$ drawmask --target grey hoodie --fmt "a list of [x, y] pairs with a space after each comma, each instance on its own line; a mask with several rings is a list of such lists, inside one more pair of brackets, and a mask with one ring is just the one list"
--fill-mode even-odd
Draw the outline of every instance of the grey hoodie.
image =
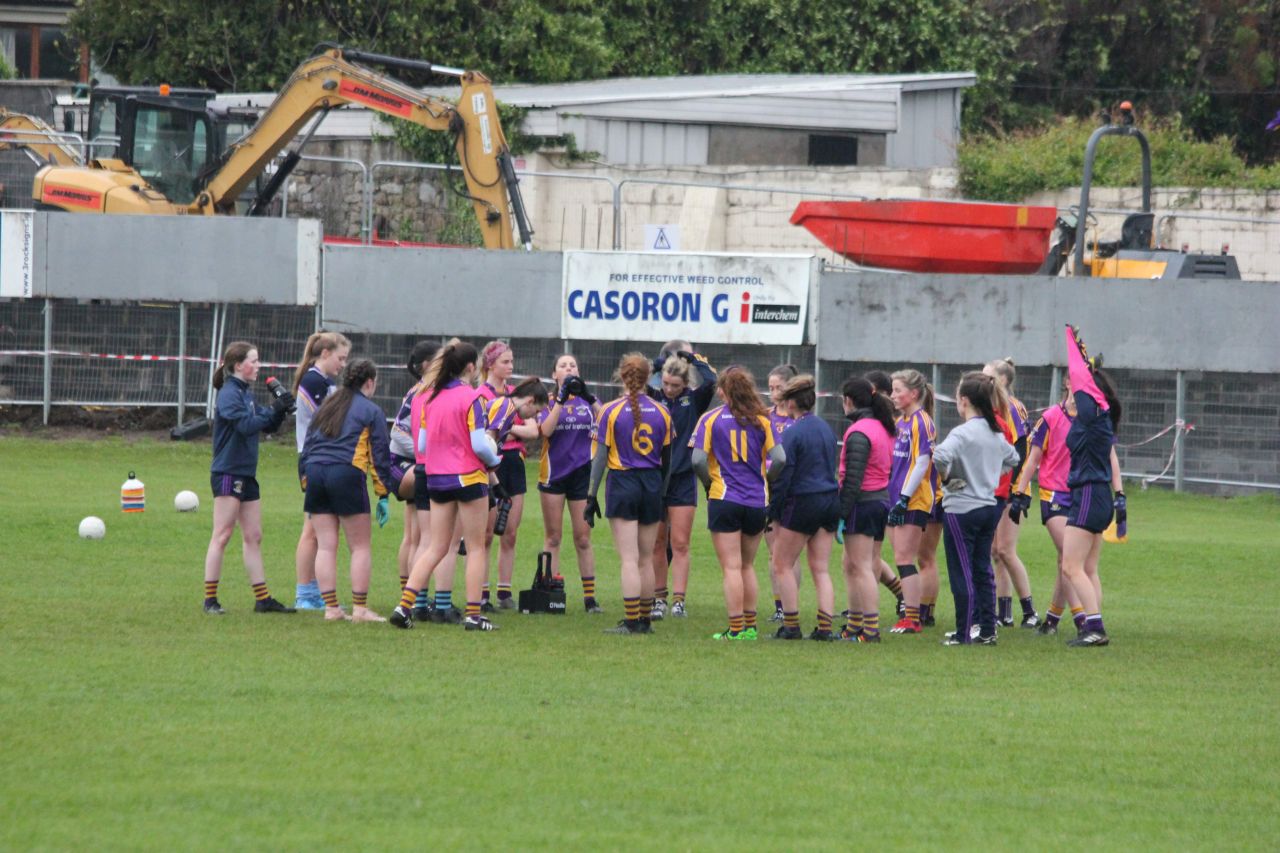
[[993, 432], [984, 418], [977, 416], [954, 428], [933, 450], [932, 461], [940, 473], [946, 472], [942, 483], [944, 491], [943, 507], [947, 512], [959, 514], [996, 503], [995, 490], [1002, 472], [1014, 468], [1020, 460], [1017, 451], [1000, 433]]

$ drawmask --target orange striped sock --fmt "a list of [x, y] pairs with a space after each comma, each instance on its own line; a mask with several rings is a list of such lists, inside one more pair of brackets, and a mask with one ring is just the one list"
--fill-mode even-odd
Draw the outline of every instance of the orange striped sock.
[[745, 619], [742, 614], [734, 615], [730, 614], [729, 621], [730, 632], [734, 634], [740, 633], [745, 627]]
[[673, 603], [682, 603], [685, 601], [686, 593], [682, 591], [678, 591], [673, 594]]
[[651, 619], [652, 612], [655, 599], [651, 597], [642, 597], [640, 600], [639, 618], [643, 620]]
[[583, 591], [584, 598], [594, 598], [596, 593], [595, 584], [595, 576], [582, 579]]
[[799, 617], [798, 612], [788, 612], [784, 611], [784, 617], [783, 621], [784, 627], [791, 628], [799, 628]]
[[367, 591], [353, 591], [352, 593], [353, 597], [353, 605], [357, 607], [365, 607], [367, 604]]
[[845, 629], [848, 634], [855, 634], [863, 630], [863, 615], [861, 612], [850, 610], [846, 618], [846, 624]]
[[624, 615], [626, 620], [630, 622], [638, 621], [640, 610], [640, 601], [639, 597], [633, 598], [624, 597]]
[[821, 631], [830, 631], [832, 623], [832, 615], [826, 611], [820, 610], [817, 613], [817, 628]]
[[744, 613], [744, 628], [753, 628], [757, 627], [757, 612], [754, 610], [746, 610]]
[[873, 613], [864, 613], [862, 616], [863, 633], [870, 637], [879, 636], [880, 632], [879, 625], [879, 617], [878, 611]]
[[399, 579], [399, 581], [401, 590], [403, 591], [407, 585], [408, 577], [402, 576]]
[[255, 599], [259, 601], [265, 600], [271, 596], [265, 582], [258, 583], [252, 584], [252, 588]]
[[327, 607], [336, 608], [340, 606], [338, 598], [335, 590], [330, 590], [326, 591], [321, 591], [321, 595]]
[[467, 601], [464, 615], [467, 617], [478, 617], [481, 613], [481, 601]]
[[896, 576], [883, 583], [895, 597], [902, 598], [902, 589], [900, 580]]
[[908, 604], [905, 608], [904, 618], [909, 621], [914, 622], [920, 622], [920, 614], [919, 607], [914, 607]]
[[216, 599], [219, 582], [218, 580], [209, 581], [207, 579], [204, 583], [206, 599]]

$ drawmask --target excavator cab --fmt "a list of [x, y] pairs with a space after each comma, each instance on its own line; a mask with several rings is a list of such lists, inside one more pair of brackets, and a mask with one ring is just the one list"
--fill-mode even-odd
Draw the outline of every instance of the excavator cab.
[[89, 138], [94, 144], [90, 159], [99, 161], [115, 159], [132, 168], [153, 187], [175, 203], [189, 204], [200, 190], [199, 177], [222, 151], [214, 117], [208, 105], [216, 93], [202, 89], [184, 89], [162, 86], [158, 87], [97, 87], [90, 93]]

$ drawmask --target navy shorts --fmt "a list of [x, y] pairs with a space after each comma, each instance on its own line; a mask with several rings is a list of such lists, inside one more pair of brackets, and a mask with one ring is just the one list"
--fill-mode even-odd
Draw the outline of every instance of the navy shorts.
[[211, 472], [211, 484], [213, 497], [233, 497], [243, 502], [260, 501], [260, 492], [259, 485], [255, 477], [242, 475], [224, 474], [217, 472]]
[[710, 499], [707, 504], [708, 530], [717, 533], [740, 533], [746, 536], [756, 536], [762, 533], [766, 525], [766, 513], [764, 508], [747, 506], [733, 501], [718, 499]]
[[588, 495], [590, 480], [590, 462], [581, 466], [563, 477], [538, 486], [539, 491], [554, 495], [563, 495], [570, 501], [585, 501]]
[[933, 524], [939, 524], [943, 523], [943, 515], [944, 511], [942, 505], [941, 500], [936, 501], [930, 514], [928, 523]]
[[527, 492], [526, 468], [523, 455], [520, 450], [510, 449], [502, 452], [500, 464], [496, 471], [498, 481], [510, 496], [522, 495]]
[[636, 469], [632, 470], [612, 470], [608, 472], [605, 488], [606, 494], [604, 514], [606, 518], [636, 521], [643, 525], [656, 524], [662, 519], [663, 509], [661, 493], [663, 478], [661, 469]]
[[869, 500], [856, 503], [853, 510], [845, 521], [845, 536], [853, 534], [867, 536], [877, 542], [883, 541], [887, 522], [888, 509], [882, 500]]
[[925, 529], [930, 522], [935, 520], [933, 511], [915, 510], [908, 510], [905, 516], [905, 520], [902, 525], [895, 525], [889, 524], [888, 527], [903, 526], [915, 526], [921, 529]]
[[1093, 482], [1071, 489], [1072, 504], [1068, 512], [1068, 526], [1080, 528], [1096, 534], [1104, 531], [1112, 521], [1114, 512], [1113, 497], [1109, 483]]
[[696, 507], [698, 486], [695, 473], [691, 470], [683, 473], [673, 473], [670, 477], [666, 493], [663, 499], [664, 507]]
[[413, 502], [417, 510], [424, 511], [429, 511], [430, 495], [430, 491], [428, 487], [427, 476], [423, 465], [419, 464], [415, 464], [413, 469], [414, 471], [414, 497]]
[[349, 464], [330, 464], [312, 463], [306, 467], [307, 488], [304, 500], [304, 511], [313, 514], [330, 514], [340, 516], [347, 516], [370, 513], [370, 505], [365, 472]]
[[488, 498], [489, 488], [487, 484], [474, 484], [446, 489], [430, 489], [430, 500], [439, 503], [460, 502], [458, 503], [470, 502]]
[[391, 464], [390, 469], [391, 481], [388, 485], [392, 495], [398, 500], [411, 504], [415, 502], [413, 496], [408, 499], [400, 497], [399, 491], [405, 474], [414, 469], [414, 461], [394, 454], [391, 457]]
[[838, 491], [790, 496], [783, 505], [778, 520], [781, 525], [789, 530], [811, 536], [822, 530], [833, 532], [837, 529], [841, 513], [841, 508]]
[[1070, 496], [1065, 500], [1050, 501], [1044, 500], [1040, 500], [1040, 507], [1042, 524], [1047, 524], [1048, 520], [1057, 517], [1067, 517], [1070, 511], [1071, 503]]

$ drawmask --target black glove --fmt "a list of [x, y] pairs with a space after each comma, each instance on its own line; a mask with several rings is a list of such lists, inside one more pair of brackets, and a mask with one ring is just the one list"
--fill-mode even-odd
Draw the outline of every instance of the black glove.
[[1117, 527], [1127, 524], [1127, 500], [1123, 491], [1117, 491], [1114, 495], [1114, 514]]
[[273, 399], [271, 405], [273, 410], [279, 418], [294, 411], [296, 407], [296, 401], [293, 395], [286, 390], [282, 395]]
[[678, 357], [691, 364], [697, 359], [697, 356], [693, 353], [689, 351], [679, 351], [674, 354]]
[[596, 496], [591, 496], [587, 498], [584, 514], [584, 519], [590, 528], [594, 528], [595, 519], [602, 517], [600, 506]]
[[589, 405], [596, 405], [597, 399], [588, 389], [585, 383], [580, 378], [576, 378], [576, 383], [575, 394], [585, 401]]
[[573, 384], [578, 378], [574, 376], [568, 376], [562, 382], [559, 391], [554, 401], [563, 406], [566, 402], [573, 392]]
[[893, 527], [905, 525], [910, 496], [902, 495], [899, 499], [891, 508], [888, 514], [887, 521], [887, 525]]
[[496, 501], [501, 501], [510, 500], [510, 495], [501, 482], [495, 482], [490, 487], [490, 496]]
[[1031, 501], [1031, 494], [1013, 494], [1009, 501], [1008, 516], [1013, 523], [1020, 524], [1021, 518], [1027, 517]]

